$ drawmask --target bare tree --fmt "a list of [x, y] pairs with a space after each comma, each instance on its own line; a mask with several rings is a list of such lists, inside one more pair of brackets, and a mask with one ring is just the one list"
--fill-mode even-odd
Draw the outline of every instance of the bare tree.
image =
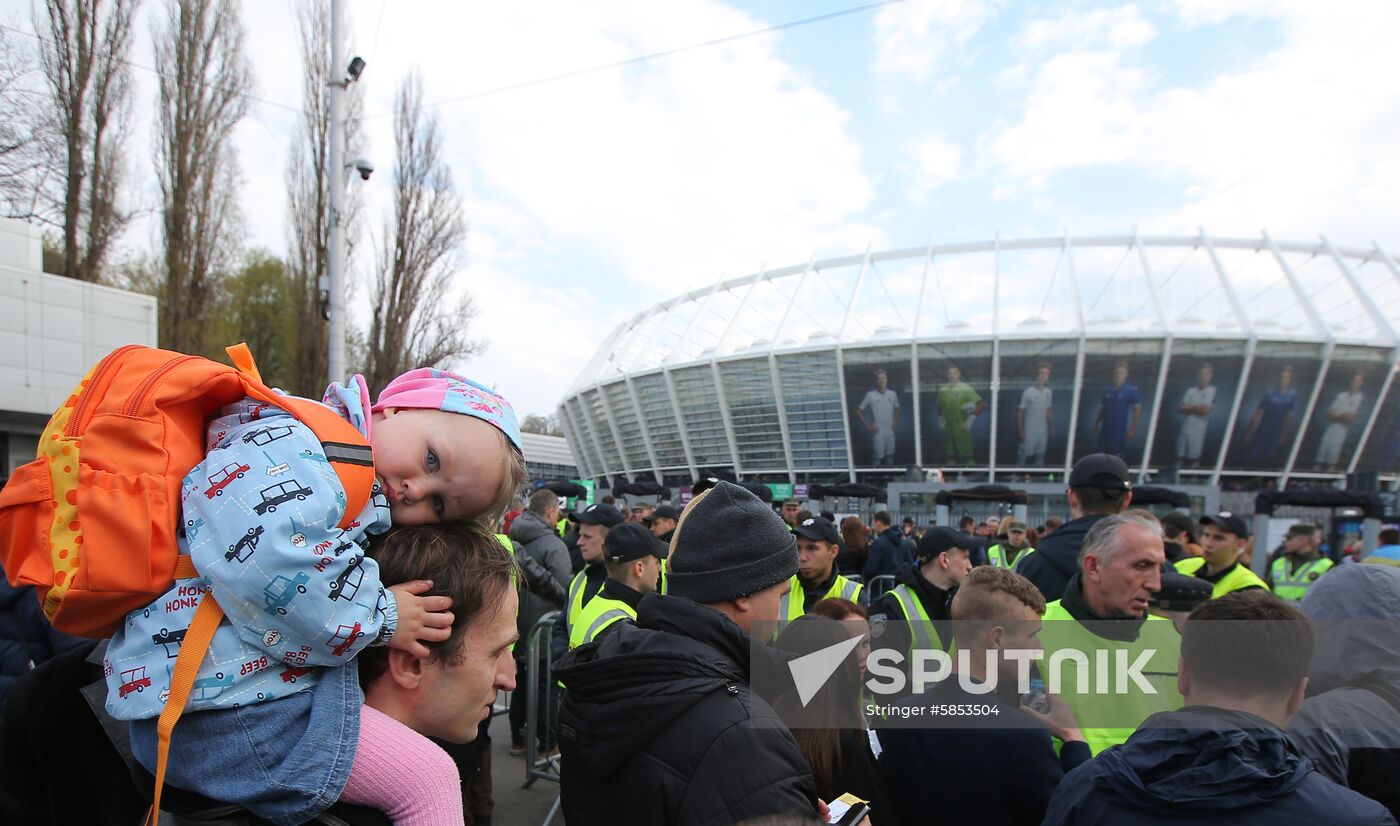
[[49, 128], [54, 136], [53, 213], [61, 215], [65, 275], [87, 281], [99, 281], [107, 254], [128, 220], [119, 203], [123, 176], [121, 152], [130, 99], [130, 68], [127, 61], [137, 0], [43, 0], [43, 21], [36, 10], [35, 29], [41, 34], [40, 61], [50, 96]]
[[448, 360], [478, 354], [484, 347], [466, 337], [468, 323], [475, 311], [470, 297], [464, 294], [457, 302], [448, 301], [455, 262], [467, 234], [460, 195], [453, 188], [451, 170], [442, 157], [437, 116], [423, 112], [421, 80], [415, 72], [406, 77], [396, 95], [394, 129], [396, 144], [393, 213], [379, 254], [372, 289], [372, 319], [367, 344], [366, 378], [372, 390], [382, 388], [395, 376], [414, 367], [439, 365]]
[[[298, 28], [303, 65], [303, 110], [299, 138], [293, 143], [288, 176], [289, 211], [292, 247], [287, 258], [297, 286], [293, 294], [293, 308], [298, 334], [292, 390], [305, 394], [319, 394], [326, 384], [328, 328], [320, 280], [328, 275], [329, 247], [329, 186], [328, 165], [330, 141], [329, 83], [340, 80], [345, 67], [330, 67], [330, 17], [327, 3], [305, 3], [298, 6]], [[358, 140], [362, 101], [352, 84], [346, 95], [346, 147], [354, 147]], [[347, 245], [346, 252], [347, 269], [352, 259], [360, 201], [352, 187], [344, 201]]]
[[196, 354], [204, 350], [209, 308], [214, 305], [216, 277], [225, 270], [236, 251], [237, 216], [233, 129], [245, 113], [251, 74], [243, 49], [245, 35], [237, 3], [227, 0], [166, 0], [166, 29], [155, 37], [156, 66], [159, 73], [157, 173], [162, 198], [165, 280], [159, 326], [161, 347]]
[[26, 218], [37, 216], [38, 205], [35, 197], [43, 164], [43, 131], [37, 129], [33, 114], [37, 102], [47, 97], [30, 86], [31, 74], [36, 68], [34, 55], [8, 32], [0, 29], [0, 202], [7, 217]]

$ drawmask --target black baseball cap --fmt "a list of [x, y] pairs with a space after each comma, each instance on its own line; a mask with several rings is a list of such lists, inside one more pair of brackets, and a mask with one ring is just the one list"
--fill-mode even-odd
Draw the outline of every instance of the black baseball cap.
[[644, 518], [643, 522], [648, 525], [658, 518], [664, 519], [679, 520], [679, 514], [673, 506], [669, 505], [660, 505]]
[[973, 546], [979, 545], [976, 538], [951, 528], [944, 526], [942, 527], [933, 527], [926, 531], [917, 544], [917, 554], [920, 560], [927, 560], [935, 558], [941, 553], [955, 548], [970, 552]]
[[576, 521], [585, 525], [601, 525], [609, 528], [625, 522], [625, 517], [615, 506], [607, 504], [594, 504], [576, 513]]
[[623, 522], [610, 528], [604, 540], [604, 553], [607, 560], [613, 562], [627, 562], [650, 556], [665, 560], [669, 548], [641, 524]]
[[1084, 457], [1074, 464], [1069, 477], [1068, 487], [1085, 487], [1111, 491], [1129, 491], [1132, 487], [1130, 472], [1125, 462], [1119, 457], [1104, 453], [1094, 453]]
[[1200, 518], [1199, 525], [1213, 525], [1221, 530], [1232, 534], [1241, 539], [1247, 539], [1250, 535], [1249, 525], [1245, 519], [1228, 511], [1224, 511], [1214, 516], [1207, 515]]
[[814, 540], [824, 541], [834, 545], [839, 545], [841, 541], [840, 535], [835, 526], [831, 521], [821, 517], [811, 517], [804, 520], [792, 529], [793, 534]]

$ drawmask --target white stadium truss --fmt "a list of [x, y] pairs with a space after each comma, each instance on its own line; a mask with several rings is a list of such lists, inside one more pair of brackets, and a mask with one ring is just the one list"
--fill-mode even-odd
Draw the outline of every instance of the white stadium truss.
[[[873, 364], [860, 353], [907, 348], [912, 387], [915, 463], [933, 468], [920, 426], [919, 347], [981, 341], [990, 344], [990, 453], [980, 469], [994, 477], [1015, 465], [1015, 446], [997, 451], [999, 368], [1006, 353], [1026, 352], [1027, 342], [1060, 342], [1075, 363], [1074, 388], [1083, 387], [1085, 352], [1113, 353], [1111, 341], [1148, 342], [1160, 359], [1155, 385], [1163, 388], [1173, 356], [1203, 341], [1228, 350], [1237, 343], [1243, 366], [1232, 398], [1216, 402], [1230, 413], [1218, 454], [1199, 475], [1214, 484], [1233, 471], [1225, 465], [1231, 435], [1250, 411], [1240, 409], [1252, 365], [1261, 342], [1300, 345], [1298, 358], [1321, 363], [1315, 378], [1297, 387], [1304, 426], [1314, 416], [1333, 357], [1375, 363], [1379, 389], [1355, 446], [1330, 476], [1355, 471], [1385, 407], [1400, 361], [1400, 267], [1378, 243], [1370, 248], [1336, 248], [1324, 238], [1310, 243], [1211, 237], [1204, 231], [1189, 237], [1117, 236], [999, 240], [872, 252], [763, 271], [679, 295], [639, 312], [612, 331], [561, 401], [560, 418], [585, 476], [633, 479], [697, 473], [707, 467], [787, 479], [866, 471], [857, 465], [846, 431], [846, 363]], [[1156, 392], [1150, 404], [1139, 470], [1149, 473], [1163, 393]], [[1299, 463], [1302, 426], [1284, 462], [1267, 476], [1310, 476]], [[1075, 390], [1063, 467], [1071, 463], [1083, 392]]]

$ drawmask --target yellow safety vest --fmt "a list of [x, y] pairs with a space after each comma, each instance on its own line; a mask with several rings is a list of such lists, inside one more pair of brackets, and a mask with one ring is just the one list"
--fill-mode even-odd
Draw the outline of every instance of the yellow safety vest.
[[[795, 575], [790, 580], [790, 591], [781, 597], [779, 616], [789, 623], [804, 614], [805, 595], [799, 577]], [[856, 602], [863, 588], [862, 584], [854, 582], [838, 574], [834, 579], [831, 586], [821, 599], [838, 598]]]
[[[1047, 604], [1040, 636], [1046, 654], [1038, 669], [1047, 681], [1047, 689], [1052, 691], [1050, 663], [1055, 652], [1068, 648], [1086, 654], [1088, 666], [1084, 675], [1088, 693], [1076, 692], [1080, 668], [1066, 660], [1059, 668], [1062, 684], [1058, 693], [1074, 713], [1092, 753], [1096, 755], [1110, 746], [1124, 743], [1141, 722], [1153, 713], [1178, 710], [1184, 703], [1176, 684], [1181, 641], [1173, 624], [1165, 618], [1149, 615], [1137, 640], [1131, 642], [1106, 639], [1095, 634], [1072, 616], [1059, 600]], [[1108, 662], [1111, 670], [1122, 656], [1115, 652], [1126, 651], [1126, 663], [1134, 663], [1142, 651], [1152, 649], [1153, 655], [1141, 672], [1156, 693], [1094, 694], [1098, 686], [1097, 651], [1110, 650]], [[1128, 722], [1132, 724], [1112, 727], [1092, 726], [1094, 719]], [[1113, 675], [1107, 674], [1102, 676], [1107, 682]], [[1117, 686], [1108, 685], [1111, 692]]]
[[1289, 558], [1285, 555], [1275, 560], [1271, 568], [1274, 594], [1281, 598], [1292, 601], [1301, 601], [1310, 586], [1334, 565], [1331, 559], [1322, 557], [1309, 561], [1302, 565], [1293, 573], [1289, 573]]
[[924, 650], [945, 649], [944, 645], [933, 621], [923, 605], [918, 595], [906, 584], [902, 583], [889, 591], [899, 605], [911, 631], [910, 648], [906, 655], [912, 660], [914, 649]]
[[570, 625], [569, 648], [572, 649], [592, 641], [605, 629], [624, 619], [636, 620], [636, 611], [627, 602], [600, 595], [588, 602], [579, 615], [578, 622]]
[[567, 604], [566, 621], [570, 629], [574, 626], [586, 603], [592, 601], [586, 597], [588, 568], [586, 565], [571, 581], [567, 593], [568, 599]]
[[[514, 544], [507, 535], [497, 533], [495, 536], [508, 552], [513, 561], [515, 557], [515, 548]], [[511, 584], [513, 590], [518, 590], [519, 586], [518, 579], [518, 568], [513, 565], [511, 569]], [[512, 653], [515, 649], [515, 643], [511, 643], [511, 647]], [[517, 617], [519, 610], [519, 604], [517, 607]]]
[[[1221, 597], [1231, 592], [1251, 587], [1257, 587], [1269, 590], [1267, 583], [1246, 566], [1237, 564], [1228, 574], [1213, 584], [1212, 599]], [[1203, 557], [1189, 557], [1176, 562], [1174, 568], [1181, 574], [1194, 575], [1207, 563]]]
[[[1000, 544], [991, 545], [987, 550], [988, 560], [991, 565], [1002, 568], [1012, 569], [1015, 563], [1008, 562], [1007, 557], [1007, 550], [1002, 548]], [[1029, 546], [1020, 550], [1015, 557], [1016, 563], [1026, 555], [1034, 552], [1034, 548]]]

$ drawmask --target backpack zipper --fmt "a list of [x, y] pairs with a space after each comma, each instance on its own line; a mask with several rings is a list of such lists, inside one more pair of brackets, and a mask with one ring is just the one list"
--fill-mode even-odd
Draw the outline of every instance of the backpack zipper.
[[147, 377], [137, 389], [133, 395], [125, 411], [126, 416], [136, 416], [141, 406], [154, 389], [161, 378], [180, 365], [199, 357], [193, 356], [184, 356], [169, 362]]
[[112, 352], [102, 364], [100, 369], [92, 375], [86, 386], [79, 395], [72, 414], [63, 434], [67, 437], [76, 437], [86, 423], [87, 409], [96, 389], [101, 383], [101, 379], [117, 365], [119, 355], [136, 348], [140, 345], [126, 345]]

